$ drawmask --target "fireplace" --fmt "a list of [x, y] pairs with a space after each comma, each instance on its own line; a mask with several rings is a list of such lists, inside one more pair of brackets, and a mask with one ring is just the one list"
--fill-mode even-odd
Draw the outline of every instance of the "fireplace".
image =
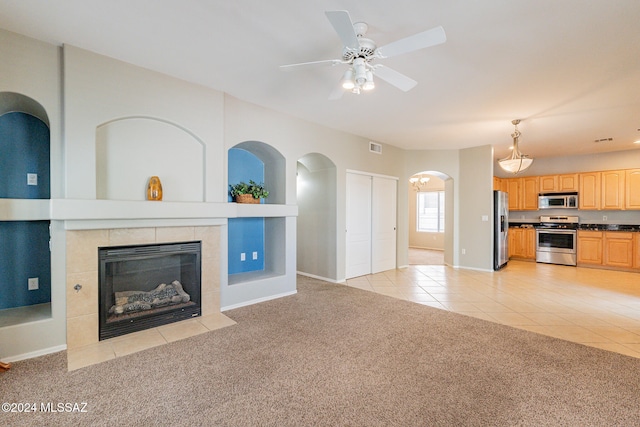
[[98, 247], [99, 266], [98, 270], [99, 302], [99, 339], [102, 340], [166, 324], [201, 315], [201, 241], [128, 246]]

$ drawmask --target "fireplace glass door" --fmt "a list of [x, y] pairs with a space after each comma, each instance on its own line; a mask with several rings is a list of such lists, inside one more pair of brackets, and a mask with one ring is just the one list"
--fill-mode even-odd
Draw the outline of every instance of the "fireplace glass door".
[[99, 336], [101, 340], [201, 315], [200, 295], [201, 291], [201, 242], [192, 242], [99, 248], [100, 327]]

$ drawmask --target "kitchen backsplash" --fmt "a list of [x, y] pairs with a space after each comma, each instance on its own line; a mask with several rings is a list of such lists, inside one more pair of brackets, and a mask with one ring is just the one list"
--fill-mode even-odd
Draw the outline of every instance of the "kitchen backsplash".
[[598, 211], [573, 209], [547, 209], [535, 211], [509, 211], [509, 222], [538, 222], [540, 215], [563, 215], [578, 216], [580, 224], [640, 224], [640, 211], [632, 211], [602, 210]]

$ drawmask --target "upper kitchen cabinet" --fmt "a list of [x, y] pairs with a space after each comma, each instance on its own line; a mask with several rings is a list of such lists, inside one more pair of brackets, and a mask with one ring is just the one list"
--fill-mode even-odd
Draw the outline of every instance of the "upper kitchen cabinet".
[[538, 210], [538, 197], [539, 177], [534, 176], [532, 177], [526, 177], [520, 178], [522, 181], [522, 193], [521, 210]]
[[579, 173], [579, 209], [588, 210], [595, 210], [600, 209], [601, 189], [601, 172], [592, 172], [588, 173]]
[[510, 178], [502, 180], [507, 182], [507, 192], [509, 195], [508, 202], [508, 206], [509, 210], [520, 210], [520, 203], [521, 195], [520, 197], [521, 192], [520, 187], [521, 189], [521, 182], [520, 178]]
[[608, 171], [602, 172], [601, 179], [602, 186], [601, 201], [601, 209], [614, 210], [624, 209], [625, 197], [625, 170], [618, 170], [616, 171]]
[[532, 177], [510, 178], [501, 180], [503, 181], [507, 181], [507, 191], [509, 195], [509, 210], [538, 210], [538, 190], [539, 176], [534, 176]]
[[640, 169], [632, 169], [626, 170], [625, 183], [625, 209], [631, 209], [640, 210]]
[[577, 192], [579, 189], [579, 185], [578, 174], [563, 174], [558, 176], [558, 190], [556, 191], [563, 192]]
[[559, 175], [547, 175], [539, 177], [539, 193], [554, 192], [577, 192], [579, 187], [578, 180], [578, 174], [563, 174]]
[[541, 193], [552, 192], [558, 192], [558, 175], [548, 175], [546, 176], [541, 176], [539, 179], [539, 190]]

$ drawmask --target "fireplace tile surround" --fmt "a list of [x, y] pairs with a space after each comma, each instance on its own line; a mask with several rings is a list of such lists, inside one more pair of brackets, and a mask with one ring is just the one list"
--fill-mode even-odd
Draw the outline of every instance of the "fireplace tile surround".
[[[220, 226], [178, 226], [172, 227], [112, 228], [106, 229], [66, 230], [66, 287], [68, 368], [72, 369], [94, 363], [131, 352], [137, 348], [142, 349], [194, 335], [234, 323], [220, 312]], [[202, 316], [99, 342], [98, 335], [99, 324], [98, 313], [99, 302], [98, 281], [98, 247], [180, 242], [184, 241], [202, 241]], [[82, 287], [79, 291], [73, 288], [78, 284]]]

